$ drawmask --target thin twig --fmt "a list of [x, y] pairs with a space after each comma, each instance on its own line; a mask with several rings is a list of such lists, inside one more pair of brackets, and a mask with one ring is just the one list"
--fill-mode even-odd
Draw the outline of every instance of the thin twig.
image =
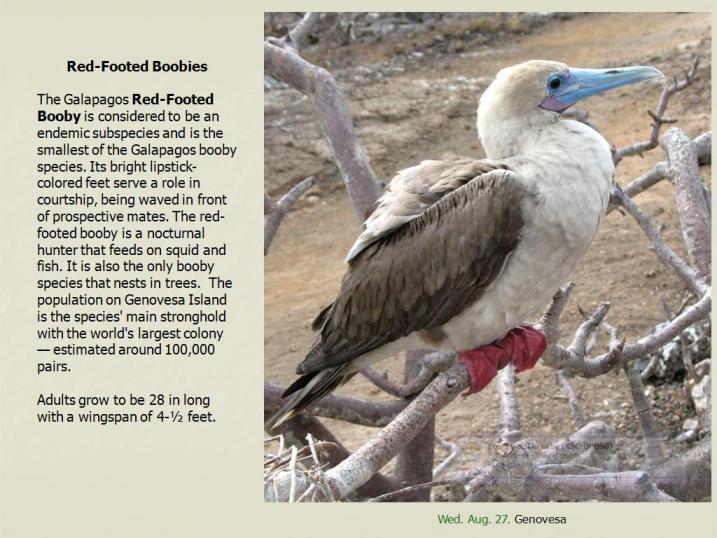
[[434, 380], [402, 411], [397, 418], [382, 430], [379, 436], [374, 438], [333, 469], [328, 470], [326, 474], [327, 482], [337, 498], [342, 498], [362, 484], [389, 461], [420, 432], [428, 421], [442, 408], [455, 398], [469, 386], [468, 374], [463, 364], [456, 364]]
[[[659, 161], [649, 171], [634, 179], [622, 187], [625, 194], [632, 198], [652, 187], [654, 185], [667, 178], [669, 173], [669, 166], [667, 161]], [[711, 164], [711, 132], [708, 131], [696, 137], [693, 141], [699, 165]], [[606, 212], [608, 214], [620, 205], [612, 195]], [[706, 196], [707, 206], [709, 207], [709, 196]]]
[[659, 229], [654, 225], [646, 214], [628, 197], [624, 193], [617, 185], [613, 185], [613, 193], [615, 197], [625, 209], [635, 220], [641, 228], [652, 244], [652, 249], [661, 261], [676, 272], [689, 287], [692, 290], [699, 295], [703, 295], [707, 289], [708, 285], [701, 277], [699, 273], [675, 253], [664, 241], [661, 236]]
[[605, 317], [610, 307], [610, 303], [602, 302], [595, 310], [579, 327], [575, 334], [572, 342], [568, 348], [573, 352], [582, 355], [586, 353], [587, 338], [599, 328], [600, 324]]
[[674, 123], [674, 120], [665, 116], [669, 100], [674, 94], [683, 90], [691, 85], [696, 79], [696, 74], [699, 64], [699, 57], [695, 57], [692, 62], [691, 66], [684, 79], [680, 81], [675, 78], [672, 82], [663, 88], [655, 112], [647, 111], [653, 121], [651, 128], [649, 140], [643, 142], [639, 142], [616, 150], [613, 155], [613, 161], [616, 166], [625, 157], [636, 155], [640, 155], [658, 146], [660, 131], [663, 124], [670, 123]]
[[297, 450], [295, 446], [291, 446], [291, 457], [289, 467], [291, 475], [290, 489], [289, 496], [289, 502], [292, 503], [295, 501], [296, 489], [296, 468]]
[[389, 380], [387, 372], [380, 373], [371, 367], [369, 366], [360, 370], [361, 374], [369, 380], [373, 384], [385, 392], [393, 396], [402, 398], [406, 396], [403, 395], [401, 386]]
[[427, 353], [420, 358], [420, 368], [416, 376], [402, 384], [398, 384], [391, 381], [388, 377], [386, 373], [379, 373], [369, 367], [362, 369], [361, 373], [375, 385], [390, 394], [400, 398], [407, 398], [420, 392], [432, 380], [435, 375], [448, 369], [455, 361], [455, 353], [451, 352], [438, 351], [438, 352]]
[[445, 472], [449, 466], [453, 464], [457, 460], [461, 453], [461, 449], [459, 445], [451, 442], [437, 435], [436, 436], [436, 440], [441, 446], [449, 451], [449, 455], [433, 470], [433, 479], [435, 480]]
[[466, 482], [454, 480], [434, 480], [434, 481], [413, 485], [370, 499], [370, 502], [384, 502], [394, 500], [394, 499], [403, 497], [407, 493], [409, 493], [439, 486], [448, 486], [464, 484]]
[[264, 254], [266, 255], [276, 232], [283, 219], [296, 200], [314, 185], [315, 177], [311, 176], [292, 187], [289, 192], [282, 196], [278, 202], [273, 202], [266, 191], [264, 193]]

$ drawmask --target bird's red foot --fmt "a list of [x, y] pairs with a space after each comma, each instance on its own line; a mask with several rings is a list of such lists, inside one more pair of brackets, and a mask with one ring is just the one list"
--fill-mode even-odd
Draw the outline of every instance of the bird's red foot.
[[498, 370], [503, 368], [512, 361], [518, 372], [533, 368], [546, 349], [547, 341], [543, 333], [528, 325], [523, 325], [513, 329], [502, 340], [472, 350], [457, 352], [469, 374], [471, 384], [467, 394], [475, 393], [483, 389], [497, 374]]

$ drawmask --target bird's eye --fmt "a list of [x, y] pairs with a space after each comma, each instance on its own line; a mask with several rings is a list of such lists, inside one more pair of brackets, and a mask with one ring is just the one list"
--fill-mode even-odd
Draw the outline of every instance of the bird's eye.
[[561, 86], [562, 80], [558, 77], [554, 77], [556, 78], [552, 78], [549, 82], [549, 87], [552, 89], [557, 89]]

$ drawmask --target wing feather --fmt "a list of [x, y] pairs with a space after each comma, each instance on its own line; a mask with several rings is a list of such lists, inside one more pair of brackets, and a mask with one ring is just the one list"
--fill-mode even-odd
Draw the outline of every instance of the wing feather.
[[508, 169], [505, 164], [496, 161], [462, 158], [448, 161], [424, 161], [419, 165], [400, 171], [390, 182], [387, 190], [379, 201], [376, 209], [364, 223], [363, 230], [350, 250], [345, 261], [349, 262], [373, 242], [417, 217], [447, 194], [462, 186], [476, 177], [494, 170]]
[[[307, 374], [344, 363], [367, 352], [418, 330], [439, 327], [477, 300], [500, 272], [506, 260], [519, 241], [524, 222], [520, 206], [527, 192], [518, 177], [503, 166], [491, 164], [489, 170], [465, 181], [450, 175], [438, 178], [446, 183], [442, 195], [436, 202], [406, 222], [373, 238], [354, 254], [335, 301], [322, 315], [320, 334], [314, 347], [297, 369], [298, 374]], [[464, 162], [453, 168], [462, 179], [488, 167], [483, 161]], [[448, 165], [440, 166], [433, 161], [429, 166], [439, 176], [448, 169]]]

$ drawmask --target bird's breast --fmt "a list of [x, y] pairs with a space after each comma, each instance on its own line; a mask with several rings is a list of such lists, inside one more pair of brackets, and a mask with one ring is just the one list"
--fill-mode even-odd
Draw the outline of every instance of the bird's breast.
[[523, 179], [530, 194], [523, 202], [522, 207], [525, 223], [518, 245], [509, 257], [501, 274], [477, 302], [443, 326], [452, 348], [459, 350], [473, 349], [501, 338], [517, 325], [537, 319], [545, 308], [556, 290], [565, 283], [588, 249], [603, 217], [608, 200], [613, 169], [608, 150], [585, 153], [581, 158], [567, 161], [558, 151], [555, 155], [547, 154], [538, 159], [527, 159], [514, 163], [517, 175]]

